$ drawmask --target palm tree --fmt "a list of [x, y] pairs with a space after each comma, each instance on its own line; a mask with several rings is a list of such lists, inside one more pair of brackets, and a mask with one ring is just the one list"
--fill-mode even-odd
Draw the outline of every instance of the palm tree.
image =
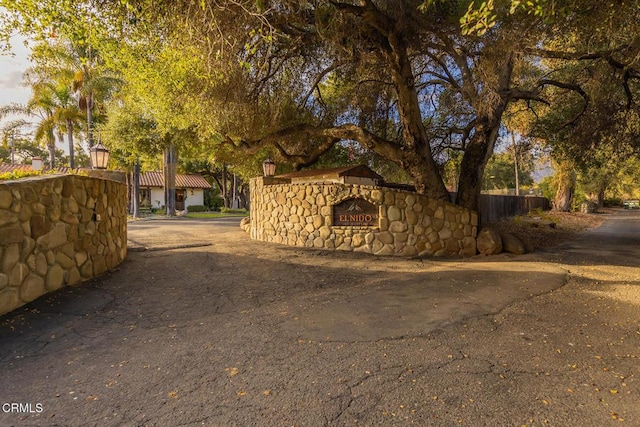
[[54, 117], [55, 101], [50, 91], [43, 85], [37, 85], [32, 87], [33, 95], [28, 102], [26, 112], [31, 115], [38, 117], [40, 119], [35, 129], [34, 135], [36, 141], [45, 144], [49, 152], [49, 166], [52, 170], [55, 166], [55, 143], [56, 145], [55, 132], [56, 122]]
[[23, 119], [19, 119], [6, 122], [0, 129], [0, 136], [2, 143], [2, 147], [9, 150], [9, 154], [7, 158], [11, 163], [15, 163], [14, 153], [15, 151], [15, 142], [18, 137], [19, 139], [20, 132], [22, 128], [29, 124], [28, 122]]
[[42, 86], [36, 86], [32, 87], [32, 96], [29, 100], [26, 105], [14, 103], [0, 107], [0, 119], [11, 114], [30, 116], [39, 119], [34, 132], [35, 140], [47, 146], [49, 153], [49, 160], [50, 168], [55, 168], [55, 138], [54, 131], [55, 127], [54, 110], [54, 104], [50, 93], [42, 89]]
[[69, 42], [62, 39], [51, 40], [46, 44], [39, 45], [34, 51], [32, 57], [35, 62], [41, 64], [41, 68], [51, 75], [56, 75], [60, 81], [64, 81], [68, 83], [75, 98], [79, 109], [86, 113], [87, 133], [87, 140], [89, 147], [93, 146], [93, 136], [95, 116], [94, 111], [95, 107], [106, 100], [122, 83], [120, 79], [103, 65], [98, 52], [89, 45]]
[[102, 68], [98, 57], [93, 49], [84, 45], [70, 42], [63, 39], [52, 39], [35, 47], [32, 54], [32, 59], [37, 65], [29, 70], [28, 78], [32, 85], [43, 85], [48, 87], [55, 105], [54, 114], [57, 135], [61, 141], [66, 130], [69, 147], [69, 159], [70, 167], [74, 168], [74, 128], [78, 128], [83, 120], [83, 111], [86, 115], [86, 137], [89, 147], [93, 147], [94, 115], [94, 108], [97, 101], [101, 102], [114, 90], [120, 85], [121, 81]]
[[63, 141], [63, 132], [66, 130], [69, 150], [69, 167], [73, 169], [75, 167], [74, 154], [74, 128], [78, 126], [83, 120], [82, 114], [77, 106], [70, 87], [61, 82], [56, 85], [50, 87], [56, 103], [56, 107], [54, 111], [54, 118], [60, 141]]

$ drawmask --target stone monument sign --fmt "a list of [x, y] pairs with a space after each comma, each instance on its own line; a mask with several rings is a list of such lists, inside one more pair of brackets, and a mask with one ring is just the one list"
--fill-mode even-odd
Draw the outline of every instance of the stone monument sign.
[[351, 198], [333, 206], [333, 226], [363, 226], [378, 227], [379, 210], [378, 207], [363, 199], [359, 198]]

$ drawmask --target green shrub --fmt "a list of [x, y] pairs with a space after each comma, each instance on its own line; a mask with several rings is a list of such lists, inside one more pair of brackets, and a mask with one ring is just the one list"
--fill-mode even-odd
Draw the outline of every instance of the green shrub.
[[[61, 173], [58, 170], [55, 169], [51, 170], [44, 171], [32, 170], [15, 170], [11, 172], [0, 173], [0, 181], [11, 180], [15, 180], [37, 176], [50, 175], [56, 175]], [[65, 175], [71, 175], [88, 176], [88, 172], [80, 170], [76, 171], [65, 172]]]
[[609, 197], [604, 200], [604, 206], [607, 207], [619, 207], [623, 205], [623, 201], [622, 198], [618, 197]]
[[187, 210], [189, 213], [194, 212], [204, 212], [208, 209], [203, 205], [189, 205], [191, 206], [187, 206]]
[[208, 206], [209, 210], [214, 211], [219, 211], [223, 206], [224, 201], [220, 198], [210, 199]]
[[15, 180], [23, 178], [42, 175], [41, 171], [26, 171], [16, 170], [12, 172], [7, 172], [0, 174], [0, 181], [9, 180]]
[[246, 214], [248, 210], [244, 209], [236, 209], [223, 207], [219, 209], [221, 213], [240, 214]]

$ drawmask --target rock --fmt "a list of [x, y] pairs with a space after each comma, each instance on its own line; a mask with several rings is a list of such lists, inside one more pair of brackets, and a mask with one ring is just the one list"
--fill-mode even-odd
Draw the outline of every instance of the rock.
[[69, 269], [67, 280], [68, 284], [71, 285], [75, 284], [81, 281], [81, 277], [79, 272], [77, 268], [73, 267], [70, 271]]
[[320, 237], [325, 240], [329, 239], [329, 238], [331, 234], [331, 230], [328, 226], [324, 226], [319, 229]]
[[5, 248], [4, 258], [2, 264], [2, 271], [7, 272], [11, 270], [18, 262], [20, 259], [20, 248], [18, 244], [14, 244], [16, 245], [11, 245]]
[[526, 252], [529, 253], [534, 252], [535, 250], [535, 248], [531, 242], [527, 239], [520, 236], [517, 237], [523, 242]]
[[19, 220], [18, 219], [16, 215], [4, 210], [0, 210], [0, 227], [1, 227], [7, 224], [11, 224], [16, 222]]
[[406, 222], [398, 221], [392, 221], [389, 227], [389, 231], [392, 233], [401, 233], [406, 231], [408, 227], [408, 226]]
[[12, 225], [2, 228], [0, 231], [0, 246], [5, 246], [14, 243], [21, 243], [25, 237], [23, 229], [20, 225]]
[[45, 276], [48, 269], [48, 265], [46, 257], [43, 253], [38, 253], [36, 257], [36, 273], [41, 276]]
[[390, 206], [387, 212], [387, 216], [390, 222], [400, 221], [401, 219], [401, 212], [399, 208], [395, 206]]
[[374, 202], [378, 202], [379, 203], [383, 201], [383, 196], [384, 198], [382, 191], [376, 189], [371, 192], [371, 198]]
[[501, 235], [503, 251], [517, 255], [521, 255], [526, 253], [526, 249], [524, 243], [516, 236], [510, 233], [502, 233]]
[[29, 273], [29, 269], [27, 265], [23, 263], [18, 263], [13, 267], [9, 276], [9, 286], [19, 287], [22, 283]]
[[491, 255], [498, 254], [502, 252], [502, 240], [500, 234], [494, 230], [489, 228], [483, 228], [479, 233], [477, 239], [477, 246], [478, 252], [484, 255]]
[[41, 237], [37, 238], [37, 246], [39, 250], [43, 251], [55, 248], [64, 244], [67, 243], [67, 235], [66, 231], [65, 224], [59, 222], [53, 229]]
[[383, 244], [393, 244], [394, 240], [394, 239], [393, 235], [389, 232], [386, 231], [379, 233], [378, 238]]
[[8, 191], [0, 191], [0, 209], [9, 209], [12, 203], [13, 199], [13, 195]]
[[49, 270], [46, 275], [46, 279], [45, 284], [47, 290], [52, 291], [59, 289], [63, 285], [64, 279], [64, 270], [58, 265], [54, 265]]
[[20, 289], [20, 298], [22, 301], [29, 302], [34, 300], [45, 293], [45, 284], [44, 280], [40, 277], [34, 274], [30, 274], [26, 279], [22, 285]]
[[21, 305], [19, 298], [18, 289], [14, 288], [8, 288], [0, 291], [0, 314], [6, 313]]

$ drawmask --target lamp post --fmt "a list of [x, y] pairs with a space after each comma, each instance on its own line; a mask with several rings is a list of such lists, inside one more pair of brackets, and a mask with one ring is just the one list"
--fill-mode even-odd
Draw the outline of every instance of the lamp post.
[[99, 169], [103, 170], [107, 168], [108, 160], [109, 162], [110, 153], [108, 149], [99, 141], [96, 145], [90, 148], [90, 152], [91, 164], [92, 169]]
[[263, 172], [265, 177], [271, 177], [275, 175], [276, 165], [268, 156], [264, 161], [262, 165], [263, 167]]

